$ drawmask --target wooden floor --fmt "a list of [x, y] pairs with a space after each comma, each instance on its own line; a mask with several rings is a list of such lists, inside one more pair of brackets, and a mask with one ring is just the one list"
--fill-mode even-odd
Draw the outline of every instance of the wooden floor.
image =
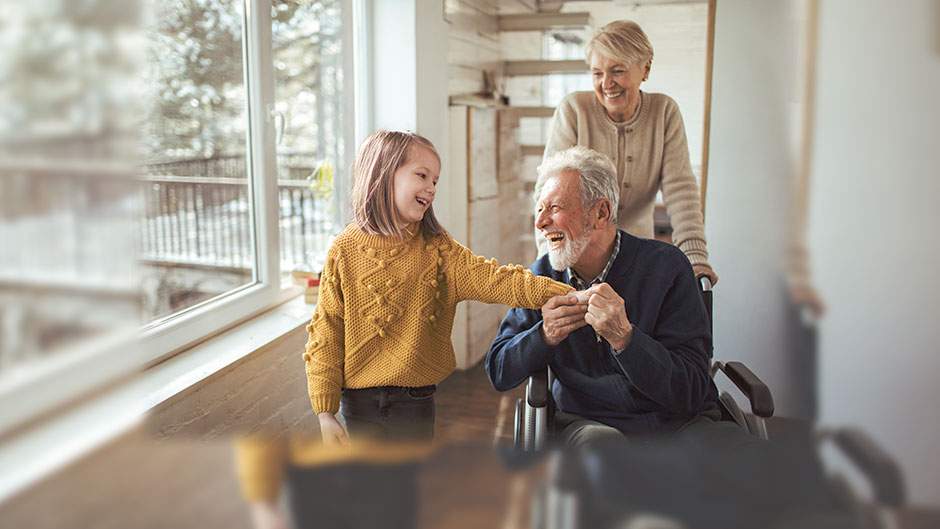
[[[131, 528], [205, 528], [252, 529], [248, 508], [241, 496], [234, 469], [232, 437], [214, 436], [199, 438], [185, 434], [169, 435], [144, 425], [114, 441], [0, 506], [1, 527], [126, 529]], [[494, 439], [510, 440], [512, 403], [523, 388], [504, 394], [493, 391], [480, 366], [467, 371], [456, 373], [438, 387], [436, 435], [438, 448], [418, 465], [418, 528], [476, 529], [481, 528], [522, 529], [528, 527], [533, 495], [546, 469], [543, 463], [522, 471], [508, 469], [492, 448]], [[898, 513], [899, 528], [937, 527], [940, 514], [934, 509], [907, 508]]]
[[436, 419], [435, 438], [443, 443], [464, 442], [493, 442], [497, 436], [503, 440], [511, 440], [512, 428], [512, 404], [516, 398], [525, 394], [522, 386], [513, 391], [500, 393], [493, 389], [485, 374], [482, 364], [468, 370], [456, 372], [441, 384], [436, 395]]
[[[99, 529], [217, 527], [250, 529], [251, 525], [245, 503], [241, 499], [233, 465], [232, 438], [220, 437], [194, 439], [192, 435], [158, 436], [146, 424], [112, 442], [0, 506], [0, 518], [2, 527], [56, 528], [91, 527]], [[491, 448], [495, 435], [508, 439], [512, 419], [510, 401], [516, 393], [501, 394], [493, 390], [480, 366], [455, 374], [441, 384], [437, 394], [436, 437], [441, 446], [422, 466], [419, 472], [419, 527], [443, 528], [515, 527], [505, 521], [523, 509], [509, 500], [519, 496], [519, 481], [499, 461]]]

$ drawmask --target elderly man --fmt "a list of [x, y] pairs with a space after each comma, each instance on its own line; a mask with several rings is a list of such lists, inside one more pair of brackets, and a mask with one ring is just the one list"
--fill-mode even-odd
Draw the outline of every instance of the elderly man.
[[574, 147], [552, 155], [538, 168], [536, 228], [550, 241], [549, 251], [532, 265], [532, 272], [571, 284], [581, 292], [553, 298], [540, 310], [510, 309], [484, 361], [487, 373], [496, 390], [505, 391], [520, 385], [530, 375], [551, 367], [556, 379], [551, 389], [557, 408], [555, 424], [569, 444], [580, 444], [592, 438], [610, 435], [675, 431], [701, 417], [718, 418], [717, 392], [709, 374], [710, 357], [705, 344], [709, 338], [707, 314], [688, 259], [678, 248], [658, 241], [636, 238], [616, 228], [619, 194], [615, 167], [606, 156], [583, 147]]

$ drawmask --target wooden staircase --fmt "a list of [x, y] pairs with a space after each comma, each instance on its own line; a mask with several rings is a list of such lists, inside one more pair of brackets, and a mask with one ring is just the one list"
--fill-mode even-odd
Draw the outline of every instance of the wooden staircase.
[[[540, 12], [534, 13], [501, 15], [497, 18], [500, 32], [541, 32], [557, 30], [590, 28], [593, 24], [591, 14], [586, 12], [568, 13]], [[503, 62], [503, 75], [508, 77], [525, 76], [536, 76], [571, 73], [577, 74], [586, 72], [587, 68], [583, 60], [515, 60]], [[550, 119], [554, 112], [554, 107], [534, 106], [511, 107], [512, 115], [515, 119], [528, 118]], [[521, 145], [522, 156], [542, 157], [545, 145]]]

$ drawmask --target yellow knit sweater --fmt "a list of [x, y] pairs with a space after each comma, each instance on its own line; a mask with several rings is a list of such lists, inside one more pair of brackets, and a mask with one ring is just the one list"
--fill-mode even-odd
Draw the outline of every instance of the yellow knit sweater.
[[537, 309], [550, 298], [573, 290], [568, 285], [535, 275], [520, 265], [499, 266], [495, 260], [477, 256], [446, 234], [428, 238], [418, 233], [407, 240], [367, 234], [352, 223], [337, 237], [329, 251], [322, 275], [318, 305], [308, 329], [309, 335], [304, 357], [310, 398], [314, 412], [337, 412], [342, 388], [364, 388], [382, 386], [415, 387], [439, 383], [455, 369], [455, 357], [451, 337], [456, 305], [459, 301], [471, 300]]

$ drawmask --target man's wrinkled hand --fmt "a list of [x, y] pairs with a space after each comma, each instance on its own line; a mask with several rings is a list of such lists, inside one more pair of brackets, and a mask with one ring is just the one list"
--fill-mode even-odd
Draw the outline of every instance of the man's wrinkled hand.
[[603, 338], [617, 351], [625, 349], [632, 336], [633, 326], [627, 317], [624, 300], [606, 283], [600, 283], [589, 288], [586, 292], [589, 293], [587, 312], [584, 317], [587, 324], [591, 325], [597, 334]]
[[543, 321], [541, 332], [546, 343], [552, 346], [558, 345], [574, 331], [586, 325], [585, 316], [587, 309], [587, 305], [584, 293], [577, 292], [553, 297], [547, 301], [541, 310]]

